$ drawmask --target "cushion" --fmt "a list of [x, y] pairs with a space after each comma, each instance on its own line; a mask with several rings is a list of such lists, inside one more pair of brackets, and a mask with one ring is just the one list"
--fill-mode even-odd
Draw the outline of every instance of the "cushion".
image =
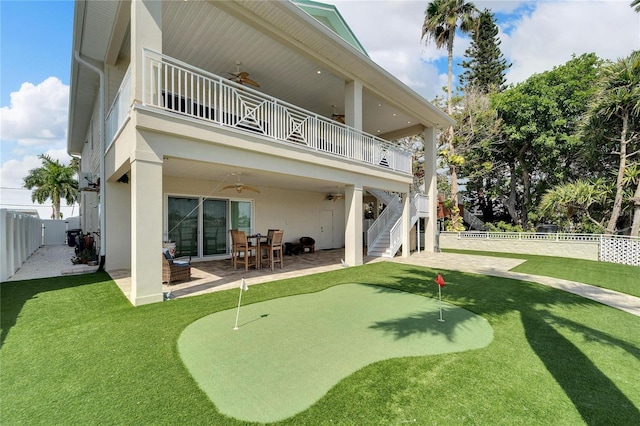
[[162, 249], [164, 255], [167, 260], [172, 260], [172, 257], [169, 251], [169, 249], [165, 248]]

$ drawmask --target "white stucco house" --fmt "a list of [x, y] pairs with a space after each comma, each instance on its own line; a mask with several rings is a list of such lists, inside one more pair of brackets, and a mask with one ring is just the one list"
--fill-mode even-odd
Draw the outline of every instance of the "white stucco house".
[[[167, 240], [176, 241], [178, 253], [192, 256], [194, 261], [229, 257], [229, 230], [237, 228], [264, 233], [271, 228], [283, 229], [285, 242], [309, 235], [316, 240], [316, 249], [343, 248], [346, 264], [362, 265], [364, 254], [409, 256], [410, 231], [419, 215], [426, 217], [426, 250], [433, 250], [436, 221], [435, 142], [437, 128], [450, 125], [452, 120], [371, 60], [334, 7], [309, 1], [153, 1], [147, 0], [77, 1], [75, 10], [68, 139], [68, 153], [81, 158], [81, 228], [86, 232], [99, 232], [103, 266], [106, 270], [127, 269], [131, 272], [131, 302], [136, 305], [162, 301], [160, 246]], [[390, 141], [420, 133], [425, 137], [426, 194], [413, 198], [411, 153]], [[376, 199], [388, 206], [369, 229], [363, 229], [364, 203]]]

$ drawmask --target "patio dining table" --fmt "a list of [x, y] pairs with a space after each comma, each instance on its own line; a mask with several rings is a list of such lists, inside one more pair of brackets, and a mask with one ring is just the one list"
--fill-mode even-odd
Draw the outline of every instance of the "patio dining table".
[[268, 236], [262, 234], [258, 233], [256, 234], [247, 236], [247, 239], [251, 241], [256, 243], [251, 245], [256, 248], [256, 269], [261, 269], [261, 260], [262, 256], [261, 247], [261, 243], [268, 242]]

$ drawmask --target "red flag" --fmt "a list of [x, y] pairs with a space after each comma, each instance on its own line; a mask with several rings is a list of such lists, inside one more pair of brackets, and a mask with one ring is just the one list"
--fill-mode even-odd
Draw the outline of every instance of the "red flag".
[[440, 287], [444, 287], [445, 286], [445, 282], [444, 279], [441, 274], [438, 274], [437, 279], [436, 277], [435, 281]]

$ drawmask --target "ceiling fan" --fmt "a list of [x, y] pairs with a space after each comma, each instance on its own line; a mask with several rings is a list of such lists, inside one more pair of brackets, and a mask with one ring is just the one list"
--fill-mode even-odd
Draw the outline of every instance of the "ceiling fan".
[[327, 195], [327, 200], [332, 201], [335, 203], [338, 200], [343, 199], [345, 198], [345, 194], [344, 194], [340, 191], [340, 187], [338, 187], [338, 193], [331, 193]]
[[252, 191], [253, 192], [259, 193], [261, 192], [257, 189], [240, 182], [240, 177], [239, 177], [241, 173], [237, 172], [239, 173], [232, 173], [232, 175], [236, 175], [237, 177], [238, 182], [234, 184], [230, 185], [228, 185], [222, 188], [223, 190], [230, 189], [234, 189], [239, 193], [240, 193], [244, 190]]
[[235, 73], [229, 73], [232, 77], [229, 78], [230, 80], [242, 85], [251, 85], [255, 87], [261, 87], [258, 83], [248, 77], [250, 73], [246, 72], [241, 72], [240, 69], [241, 62], [236, 60], [237, 70]]

